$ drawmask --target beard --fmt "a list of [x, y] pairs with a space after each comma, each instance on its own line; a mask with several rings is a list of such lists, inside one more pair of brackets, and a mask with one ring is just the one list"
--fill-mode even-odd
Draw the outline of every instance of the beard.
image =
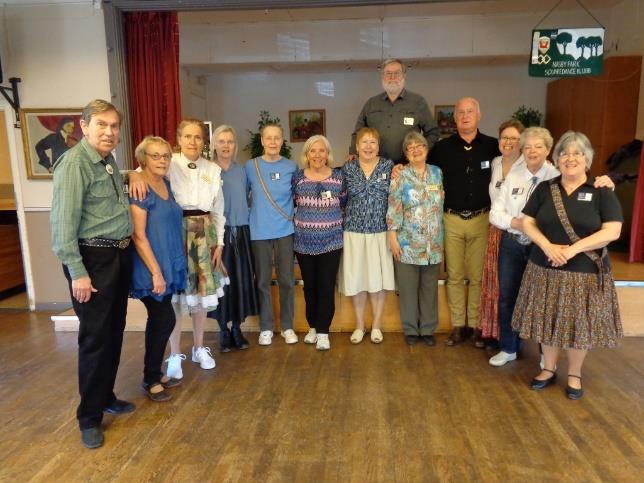
[[387, 84], [383, 79], [382, 86], [386, 93], [390, 96], [397, 96], [401, 93], [405, 86], [405, 82], [403, 78], [398, 84]]

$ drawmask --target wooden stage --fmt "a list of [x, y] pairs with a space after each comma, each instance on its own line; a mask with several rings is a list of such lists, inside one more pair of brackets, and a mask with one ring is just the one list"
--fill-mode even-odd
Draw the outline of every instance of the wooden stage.
[[[644, 336], [644, 300], [644, 263], [628, 264], [626, 253], [610, 253], [616, 282], [623, 324], [626, 335], [635, 336]], [[331, 328], [331, 332], [352, 332], [355, 327], [355, 317], [351, 299], [336, 292], [336, 312]], [[401, 332], [398, 295], [391, 291], [387, 296], [383, 321], [383, 332]], [[139, 300], [129, 300], [127, 323], [126, 331], [144, 331], [147, 317], [145, 308]], [[451, 328], [444, 281], [447, 275], [443, 272], [439, 287], [439, 322], [438, 333], [447, 333]], [[306, 332], [308, 328], [305, 316], [305, 308], [302, 285], [298, 284], [295, 289], [295, 331]], [[78, 331], [78, 320], [71, 309], [61, 314], [56, 314], [52, 317], [57, 331]], [[260, 331], [257, 317], [249, 317], [243, 325], [244, 330], [250, 332]], [[279, 300], [277, 287], [273, 285], [274, 316], [278, 331], [279, 311]], [[188, 315], [184, 315], [181, 321], [183, 331], [192, 331], [192, 323]], [[216, 320], [208, 319], [206, 327], [208, 331], [219, 331]], [[371, 323], [371, 310], [367, 304], [366, 315], [367, 328]], [[297, 265], [295, 271], [296, 279], [300, 277]]]
[[[360, 482], [483, 481], [639, 482], [644, 471], [644, 419], [641, 412], [644, 389], [644, 338], [627, 338], [619, 349], [591, 351], [584, 370], [585, 397], [573, 402], [564, 397], [566, 361], [560, 361], [558, 384], [540, 392], [531, 391], [526, 384], [536, 371], [538, 356], [535, 346], [527, 345], [522, 359], [498, 369], [487, 364], [488, 353], [466, 345], [448, 349], [440, 335], [437, 347], [406, 346], [401, 334], [385, 334], [384, 344], [351, 346], [347, 334], [331, 334], [332, 349], [325, 354], [301, 343], [288, 347], [278, 336], [271, 347], [258, 347], [253, 337], [251, 349], [216, 356], [217, 368], [205, 372], [190, 362], [184, 363], [184, 385], [171, 390], [175, 399], [166, 403], [152, 403], [141, 392], [143, 333], [126, 332], [116, 394], [137, 404], [137, 411], [129, 415], [105, 417], [106, 439], [104, 448], [88, 451], [81, 446], [75, 415], [77, 400], [76, 333], [54, 332], [48, 313], [0, 312], [0, 482], [44, 481], [69, 482], [96, 481]], [[208, 333], [206, 342], [214, 347], [216, 334]], [[189, 348], [191, 335], [184, 334], [183, 346]]]

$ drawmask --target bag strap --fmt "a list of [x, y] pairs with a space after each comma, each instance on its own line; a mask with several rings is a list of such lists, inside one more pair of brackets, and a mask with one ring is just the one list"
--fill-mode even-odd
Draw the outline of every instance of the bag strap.
[[275, 210], [283, 217], [289, 221], [293, 221], [294, 217], [287, 214], [274, 200], [268, 190], [261, 173], [259, 165], [258, 158], [253, 158], [253, 161], [258, 179], [261, 187], [267, 199]]
[[[555, 208], [559, 219], [567, 235], [573, 244], [574, 243], [581, 239], [574, 230], [570, 222], [564, 207], [559, 184], [554, 179], [550, 181], [550, 188]], [[607, 250], [605, 246], [600, 257], [594, 250], [583, 251], [583, 253], [587, 256], [597, 265], [600, 276], [604, 271], [602, 260], [607, 254]]]

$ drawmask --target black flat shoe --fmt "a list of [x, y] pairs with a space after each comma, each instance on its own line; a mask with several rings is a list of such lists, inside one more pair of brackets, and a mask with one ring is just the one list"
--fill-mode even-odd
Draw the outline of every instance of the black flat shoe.
[[137, 407], [132, 403], [127, 401], [115, 399], [108, 407], [104, 408], [104, 412], [112, 414], [119, 415], [129, 413], [134, 411]]
[[[151, 400], [155, 402], [163, 402], [168, 401], [173, 397], [170, 393], [165, 390], [165, 386], [160, 382], [151, 384], [142, 383], [142, 389]], [[158, 392], [152, 392], [152, 388], [156, 386], [160, 386], [164, 389]]]
[[432, 335], [424, 335], [423, 334], [422, 339], [426, 345], [431, 346], [435, 346], [436, 344], [436, 340], [434, 336]]
[[82, 443], [86, 448], [90, 449], [94, 449], [98, 448], [102, 446], [104, 442], [104, 437], [103, 432], [101, 427], [92, 427], [85, 429], [81, 430], [81, 439]]
[[[574, 388], [569, 385], [568, 384], [565, 391], [568, 398], [572, 400], [576, 400], [580, 399], [583, 395], [584, 393], [583, 388]], [[573, 377], [579, 379], [581, 383], [582, 378], [579, 376], [568, 374], [568, 377]]]
[[540, 390], [545, 388], [554, 383], [556, 379], [556, 373], [552, 370], [547, 369], [543, 368], [544, 371], [552, 373], [552, 376], [547, 379], [543, 380], [536, 379], [536, 378], [531, 381], [531, 389], [536, 390]]
[[219, 351], [222, 353], [226, 353], [231, 351], [233, 347], [233, 343], [231, 331], [226, 327], [220, 330], [219, 341]]
[[407, 345], [412, 346], [416, 345], [417, 342], [419, 337], [415, 335], [406, 335], [405, 338]]
[[244, 350], [249, 348], [249, 342], [244, 336], [239, 326], [233, 324], [231, 332], [233, 344], [237, 349]]

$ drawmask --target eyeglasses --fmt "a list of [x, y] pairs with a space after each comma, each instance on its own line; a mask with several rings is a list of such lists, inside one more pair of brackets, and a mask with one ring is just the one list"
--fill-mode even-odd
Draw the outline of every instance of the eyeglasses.
[[146, 152], [144, 153], [152, 159], [152, 160], [157, 161], [161, 159], [162, 158], [167, 161], [171, 161], [172, 155], [169, 153], [164, 154], [154, 153], [150, 153]]
[[406, 149], [406, 150], [410, 152], [418, 150], [423, 150], [427, 147], [423, 144], [415, 144], [413, 145], [408, 145]]
[[521, 139], [517, 137], [503, 136], [502, 135], [501, 140], [504, 142], [509, 142], [514, 143], [519, 141]]
[[400, 70], [396, 71], [387, 71], [383, 72], [383, 77], [385, 78], [398, 79], [403, 77], [403, 72]]
[[567, 152], [563, 152], [559, 154], [559, 158], [562, 159], [566, 159], [570, 158], [577, 159], [584, 157], [586, 155], [582, 152], [577, 151], [571, 153]]

